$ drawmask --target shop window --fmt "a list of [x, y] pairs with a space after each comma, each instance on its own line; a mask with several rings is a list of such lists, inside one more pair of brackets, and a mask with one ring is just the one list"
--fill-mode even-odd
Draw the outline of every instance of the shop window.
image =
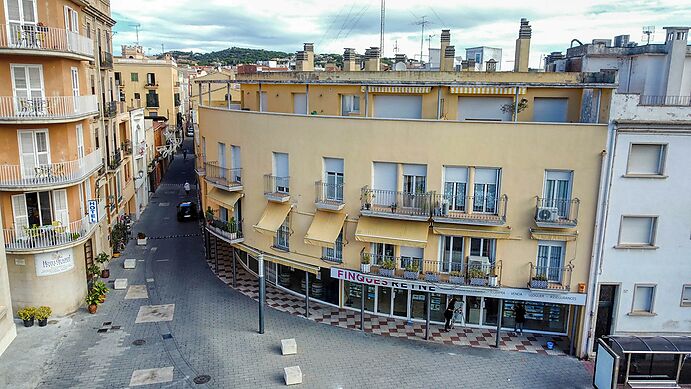
[[[346, 281], [344, 284], [344, 300], [345, 298], [344, 305], [347, 307], [351, 307], [355, 309], [361, 309], [361, 300], [363, 285]], [[365, 305], [365, 311], [370, 312], [374, 312], [375, 292], [375, 286], [366, 286]]]
[[655, 285], [635, 285], [634, 290], [632, 309], [631, 310], [631, 314], [652, 314], [654, 307], [655, 289]]
[[[566, 329], [569, 314], [568, 305], [546, 303], [523, 301], [519, 302], [523, 304], [526, 311], [524, 329], [530, 331], [540, 331], [566, 334]], [[519, 301], [508, 300], [504, 302], [503, 313], [502, 327], [507, 328], [513, 328], [515, 321], [515, 317], [514, 312], [515, 306]]]

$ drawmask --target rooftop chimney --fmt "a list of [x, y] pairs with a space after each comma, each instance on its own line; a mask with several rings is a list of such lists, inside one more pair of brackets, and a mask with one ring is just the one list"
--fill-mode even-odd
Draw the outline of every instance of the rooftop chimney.
[[449, 46], [450, 44], [451, 39], [450, 30], [448, 29], [443, 29], [441, 33], [440, 42], [441, 40], [441, 48], [440, 52], [442, 56], [445, 51], [445, 48]]
[[379, 47], [372, 47], [367, 49], [365, 53], [365, 71], [380, 71], [380, 54]]
[[407, 70], [407, 56], [404, 54], [395, 54], [393, 69], [393, 70], [398, 71], [403, 71]]
[[443, 41], [441, 46], [445, 49], [441, 52], [440, 65], [440, 71], [454, 71], [455, 51], [455, 47], [450, 45], [444, 46]]
[[360, 66], [357, 60], [357, 55], [354, 48], [345, 48], [343, 56], [343, 71], [360, 71]]
[[304, 51], [298, 51], [296, 57], [296, 71], [314, 71], [314, 43], [304, 43]]
[[515, 72], [527, 72], [529, 68], [529, 60], [530, 42], [532, 31], [529, 22], [526, 18], [522, 18], [519, 31], [519, 36], [516, 42], [514, 69]]
[[660, 93], [669, 96], [681, 96], [682, 77], [684, 72], [684, 64], [687, 48], [689, 27], [664, 27], [666, 34], [666, 39], [665, 43], [666, 49], [666, 57], [663, 82], [664, 88]]

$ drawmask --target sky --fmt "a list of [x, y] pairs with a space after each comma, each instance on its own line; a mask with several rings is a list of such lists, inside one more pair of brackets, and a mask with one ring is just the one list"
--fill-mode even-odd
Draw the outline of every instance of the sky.
[[[451, 29], [451, 44], [456, 46], [456, 54], [465, 57], [465, 48], [480, 46], [498, 47], [503, 49], [502, 67], [513, 67], [514, 48], [521, 18], [527, 18], [532, 28], [530, 67], [539, 67], [543, 57], [553, 51], [565, 52], [573, 38], [585, 43], [598, 38], [611, 39], [616, 35], [629, 34], [631, 41], [646, 43], [642, 31], [644, 26], [656, 27], [650, 43], [664, 42], [664, 26], [691, 26], [691, 7], [683, 0], [608, 0], [530, 0], [524, 1], [478, 0], [404, 0], [390, 1], [386, 3], [384, 56], [392, 57], [395, 49], [411, 58], [419, 58], [422, 44], [423, 59], [427, 59], [428, 47], [438, 48], [441, 29]], [[313, 42], [317, 53], [343, 53], [344, 47], [352, 47], [362, 55], [367, 47], [380, 45], [380, 0], [352, 0], [345, 2], [322, 0], [111, 0], [112, 16], [117, 22], [114, 28], [114, 50], [117, 55], [122, 44], [133, 44], [137, 41], [135, 25], [139, 25], [139, 42], [148, 54], [159, 54], [163, 49], [202, 52], [215, 51], [234, 46], [294, 52], [302, 49], [303, 42]], [[427, 22], [423, 36], [421, 21]]]

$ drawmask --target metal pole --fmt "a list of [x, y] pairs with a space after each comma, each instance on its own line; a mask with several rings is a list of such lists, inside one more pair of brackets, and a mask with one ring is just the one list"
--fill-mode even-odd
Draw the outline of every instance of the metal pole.
[[365, 284], [361, 284], [361, 300], [360, 321], [360, 328], [363, 332], [364, 330], [364, 325], [365, 305], [365, 300], [366, 286]]
[[310, 289], [309, 280], [309, 272], [305, 271], [305, 317], [308, 318], [309, 316], [309, 287]]
[[227, 108], [230, 109], [231, 105], [231, 95], [230, 88], [230, 84], [228, 81], [227, 86], [227, 96], [226, 94], [227, 100]]
[[438, 121], [441, 117], [441, 87], [437, 87], [438, 92], [437, 95], [437, 119]]
[[259, 334], [264, 334], [264, 316], [265, 294], [265, 289], [264, 266], [264, 255], [259, 253], [258, 260], [259, 286]]
[[310, 114], [309, 101], [309, 84], [306, 84], [306, 114], [308, 115]]
[[430, 321], [431, 313], [431, 292], [426, 293], [426, 314], [425, 335], [425, 340], [429, 340]]
[[199, 94], [198, 92], [199, 100], [199, 105], [201, 106], [203, 104], [202, 89], [202, 85], [200, 81], [198, 84]]
[[503, 315], [503, 301], [502, 299], [498, 299], [498, 314], [497, 323], [496, 334], [495, 347], [499, 349], [500, 337], [500, 332]]
[[577, 324], [579, 311], [579, 306], [574, 306], [574, 314], [572, 322], [572, 328], [569, 347], [569, 355], [574, 355], [574, 344], [576, 333]]
[[516, 87], [514, 105], [514, 122], [517, 122], [518, 109], [519, 101], [519, 87]]
[[262, 84], [260, 83], [258, 84], [259, 98], [259, 112], [263, 112], [265, 108], [262, 104]]
[[369, 117], [369, 86], [365, 86], [365, 117]]
[[232, 265], [233, 281], [232, 279], [233, 284], [233, 288], [237, 288], [237, 254], [235, 253], [235, 249], [233, 249], [233, 258]]

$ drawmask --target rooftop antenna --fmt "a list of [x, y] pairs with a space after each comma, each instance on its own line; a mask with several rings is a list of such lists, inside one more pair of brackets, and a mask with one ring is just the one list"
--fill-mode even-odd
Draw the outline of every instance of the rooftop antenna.
[[384, 57], [384, 42], [385, 20], [385, 0], [381, 0], [380, 29], [380, 52], [382, 57]]
[[424, 35], [425, 25], [431, 22], [425, 20], [427, 16], [424, 15], [420, 17], [420, 21], [416, 22], [415, 25], [420, 25], [421, 27], [421, 42], [420, 57], [420, 61], [421, 63], [423, 58], [424, 40]]
[[396, 39], [395, 42], [393, 50], [395, 54], [398, 54], [399, 50], [399, 47]]
[[[431, 39], [437, 35], [435, 34], [431, 34], [427, 36], [428, 44], [428, 53], [430, 49], [431, 47]], [[431, 59], [430, 60], [431, 62]]]
[[165, 53], [164, 45], [162, 42], [161, 45], [162, 50], [161, 54], [164, 55]]
[[652, 36], [654, 36], [655, 30], [655, 26], [644, 26], [642, 31], [645, 36], [646, 34], [647, 43], [645, 44], [650, 44], [651, 35]]
[[130, 26], [134, 26], [136, 31], [136, 45], [139, 46], [139, 29], [141, 28], [141, 24], [137, 23], [138, 24], [130, 24]]

